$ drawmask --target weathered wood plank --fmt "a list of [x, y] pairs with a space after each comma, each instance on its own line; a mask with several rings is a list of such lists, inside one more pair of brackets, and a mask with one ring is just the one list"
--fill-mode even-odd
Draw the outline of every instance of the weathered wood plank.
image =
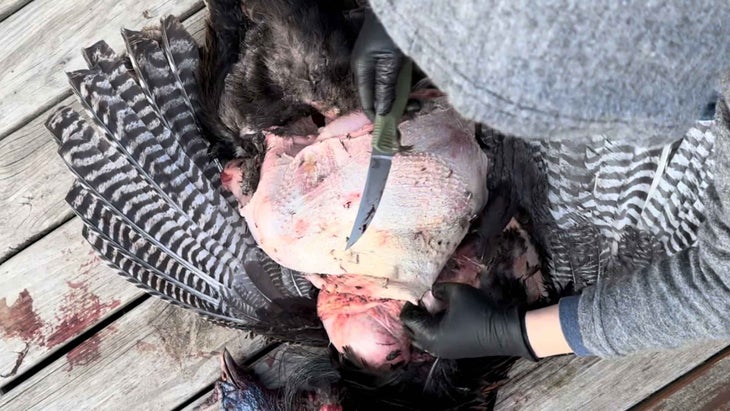
[[27, 4], [33, 0], [0, 0], [0, 21], [5, 19]]
[[[594, 409], [629, 409], [662, 384], [686, 372], [689, 359], [698, 354], [702, 357], [719, 349], [720, 345], [716, 345], [707, 351], [698, 352], [699, 347], [678, 352], [683, 360], [671, 361], [677, 353], [653, 354], [611, 361], [585, 358], [563, 357], [541, 362], [538, 366], [527, 362], [520, 362], [510, 373], [511, 379], [500, 390], [496, 409], [544, 410], [557, 409], [563, 410]], [[719, 410], [730, 409], [730, 348], [723, 350], [724, 356], [702, 372], [701, 376], [696, 376], [687, 382], [683, 376], [680, 380], [681, 390], [674, 389], [658, 401], [654, 401], [638, 409], [663, 410], [686, 410], [690, 409]], [[216, 394], [211, 390], [183, 409], [187, 411], [213, 410], [221, 408]], [[282, 347], [263, 358], [272, 358], [286, 347]], [[256, 364], [265, 364], [264, 360]]]
[[243, 332], [219, 327], [190, 312], [156, 299], [149, 299], [114, 323], [0, 398], [0, 409], [15, 410], [49, 409], [160, 410], [169, 409], [181, 403], [193, 393], [201, 390], [220, 376], [219, 354], [225, 346], [237, 359], [260, 347], [264, 341], [260, 338], [247, 338]]
[[159, 18], [167, 14], [184, 15], [201, 8], [202, 0], [160, 0], [153, 2], [146, 0], [35, 0], [0, 23], [0, 38], [13, 40], [0, 42], [0, 137], [6, 136], [9, 132], [18, 128], [70, 94], [64, 72], [81, 67], [84, 61], [78, 50], [100, 39], [106, 39], [112, 47], [120, 49], [123, 43], [119, 31], [121, 27], [137, 28], [157, 22]]
[[78, 219], [74, 219], [32, 245], [0, 266], [0, 374], [8, 377], [0, 379], [0, 387], [13, 380], [13, 372], [21, 373], [64, 344], [141, 295], [142, 291], [128, 283], [101, 262], [80, 234], [82, 225]]
[[[65, 203], [64, 198], [70, 187], [73, 177], [56, 153], [57, 147], [50, 134], [43, 125], [52, 110], [48, 110], [12, 134], [0, 141], [0, 263], [29, 243], [73, 216], [71, 209]], [[207, 11], [203, 9], [184, 21], [184, 25], [199, 42], [203, 41]], [[81, 112], [81, 107], [74, 97], [68, 97], [51, 109], [55, 110], [58, 106], [70, 106]], [[92, 41], [73, 45], [74, 53], [80, 55], [79, 50], [102, 37], [94, 37]], [[121, 38], [119, 33], [115, 32], [108, 40]], [[76, 64], [72, 68], [82, 68], [83, 64]]]
[[524, 361], [518, 362], [510, 372], [510, 378], [504, 386], [500, 388], [496, 405], [496, 410], [544, 410], [549, 409], [572, 410], [595, 409], [627, 409], [638, 403], [656, 391], [695, 367], [725, 347], [727, 343], [713, 343], [669, 352], [643, 354], [618, 359], [604, 360], [566, 356], [555, 358], [535, 364]]
[[730, 410], [730, 347], [726, 349], [706, 362], [653, 395], [648, 399], [637, 406], [636, 410], [705, 410], [709, 411], [718, 410]]
[[[73, 180], [73, 176], [56, 153], [57, 146], [43, 124], [46, 116], [41, 116], [0, 142], [0, 261], [4, 260], [41, 235], [71, 217], [73, 213], [64, 200]], [[73, 99], [69, 98], [62, 103], [71, 104]], [[73, 104], [77, 110], [79, 104]]]
[[214, 388], [207, 391], [206, 393], [196, 400], [182, 409], [182, 411], [217, 411], [221, 409], [221, 405]]

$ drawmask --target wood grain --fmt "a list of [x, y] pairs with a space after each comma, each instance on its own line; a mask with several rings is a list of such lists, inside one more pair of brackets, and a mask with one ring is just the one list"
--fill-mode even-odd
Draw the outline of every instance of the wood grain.
[[[510, 373], [511, 379], [500, 389], [496, 410], [552, 410], [629, 409], [654, 391], [691, 368], [693, 363], [702, 362], [705, 357], [721, 348], [721, 344], [705, 347], [696, 347], [675, 352], [656, 353], [615, 360], [601, 360], [594, 358], [561, 357], [538, 363], [520, 362]], [[680, 389], [673, 389], [659, 400], [637, 408], [641, 410], [679, 410], [700, 409], [709, 411], [730, 409], [730, 349], [724, 349], [721, 357], [695, 377], [691, 377], [693, 373], [688, 374], [689, 381], [684, 377], [679, 379]], [[215, 392], [211, 390], [185, 408], [186, 411], [219, 409], [220, 405]], [[273, 352], [264, 358], [273, 357], [277, 352]]]
[[708, 411], [721, 410], [730, 410], [730, 346], [698, 367], [651, 396], [648, 400], [643, 402], [636, 407], [637, 410], [704, 410]]
[[157, 299], [150, 299], [123, 317], [0, 398], [0, 409], [9, 410], [55, 409], [154, 410], [170, 409], [180, 404], [193, 393], [201, 390], [220, 376], [219, 354], [225, 346], [237, 359], [260, 347], [263, 342], [261, 338], [247, 338], [243, 332], [216, 326], [193, 313], [176, 307]]
[[100, 39], [106, 39], [111, 46], [121, 50], [123, 44], [119, 31], [121, 27], [138, 28], [158, 22], [166, 14], [185, 15], [202, 7], [202, 0], [160, 0], [153, 2], [146, 0], [35, 0], [16, 12], [0, 23], [0, 38], [13, 40], [0, 42], [0, 138], [31, 120], [70, 94], [64, 72], [83, 67], [83, 58], [78, 50]]
[[[57, 147], [50, 134], [43, 125], [46, 116], [34, 120], [16, 132], [0, 141], [0, 261], [4, 260], [35, 239], [64, 221], [72, 217], [73, 213], [64, 200], [73, 180], [73, 176], [56, 153]], [[70, 98], [63, 102], [79, 109], [79, 105]]]
[[27, 4], [33, 0], [0, 0], [0, 21], [5, 19]]
[[0, 379], [0, 387], [14, 379], [13, 370], [21, 354], [27, 346], [28, 350], [15, 371], [16, 375], [28, 369], [70, 340], [141, 295], [142, 291], [125, 281], [112, 270], [102, 263], [80, 234], [82, 224], [75, 218], [0, 266], [0, 374], [8, 376]]
[[[44, 127], [44, 123], [53, 110], [62, 106], [69, 106], [80, 112], [83, 112], [75, 97], [68, 97], [21, 128], [0, 141], [0, 263], [28, 244], [73, 216], [73, 212], [65, 203], [64, 198], [70, 187], [73, 177], [56, 152], [57, 147], [51, 135]], [[199, 42], [203, 41], [207, 11], [204, 9], [185, 20], [183, 24]], [[72, 47], [78, 55], [82, 45], [87, 46], [89, 42]], [[107, 41], [121, 38], [117, 31]], [[83, 62], [69, 68], [78, 69], [83, 68]], [[101, 36], [90, 41], [100, 40]]]
[[627, 409], [638, 403], [656, 391], [695, 367], [725, 347], [727, 343], [713, 343], [672, 351], [637, 355], [616, 359], [581, 358], [573, 356], [558, 357], [535, 364], [524, 361], [518, 362], [510, 372], [510, 379], [499, 391], [495, 410], [536, 410], [557, 409], [561, 410], [608, 409]]
[[206, 393], [196, 400], [182, 409], [182, 411], [216, 411], [221, 410], [221, 406], [220, 401], [214, 388], [207, 391]]

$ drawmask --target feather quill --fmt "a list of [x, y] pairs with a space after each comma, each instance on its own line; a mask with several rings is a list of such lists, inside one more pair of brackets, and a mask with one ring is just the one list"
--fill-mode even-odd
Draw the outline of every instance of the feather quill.
[[199, 92], [195, 75], [199, 64], [197, 45], [176, 20], [167, 17], [159, 28], [141, 32], [123, 31], [131, 58], [119, 56], [103, 41], [83, 50], [89, 69], [69, 73], [70, 84], [93, 124], [69, 108], [61, 108], [45, 124], [59, 144], [59, 154], [77, 178], [66, 199], [84, 223], [83, 235], [108, 264], [141, 288], [168, 301], [192, 310], [222, 324], [254, 331], [285, 340], [324, 344], [327, 340], [317, 316], [310, 285], [300, 274], [279, 266], [258, 248], [244, 221], [222, 194], [215, 165], [207, 157], [208, 144], [199, 127]]

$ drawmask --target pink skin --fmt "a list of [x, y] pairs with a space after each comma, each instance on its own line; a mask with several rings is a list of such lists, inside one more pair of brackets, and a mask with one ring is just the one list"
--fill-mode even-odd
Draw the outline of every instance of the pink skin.
[[[279, 155], [295, 156], [304, 148], [317, 142], [336, 137], [348, 136], [352, 138], [368, 135], [373, 129], [372, 124], [363, 113], [359, 112], [342, 116], [335, 121], [331, 120], [326, 126], [319, 129], [319, 135], [281, 137], [271, 133], [266, 133], [267, 152]], [[240, 212], [251, 201], [252, 195], [243, 195], [241, 188], [243, 177], [242, 162], [238, 160], [232, 160], [225, 165], [220, 177], [222, 186], [236, 197], [239, 203]], [[276, 161], [268, 154], [261, 168], [276, 167]], [[311, 119], [303, 119], [302, 124], [311, 123]]]
[[331, 343], [341, 352], [345, 352], [347, 346], [355, 356], [369, 367], [379, 369], [387, 369], [395, 365], [410, 361], [410, 343], [407, 333], [398, 319], [398, 314], [405, 302], [399, 300], [377, 299], [346, 293], [333, 293], [321, 289], [318, 299], [318, 313], [328, 333]]
[[221, 185], [235, 196], [239, 203], [239, 212], [241, 211], [240, 207], [248, 203], [253, 195], [244, 195], [241, 187], [243, 179], [242, 170], [241, 168], [242, 162], [241, 160], [233, 160], [227, 163], [220, 175]]
[[258, 189], [242, 209], [244, 215], [259, 246], [278, 263], [301, 272], [332, 275], [355, 274], [383, 279], [382, 286], [371, 290], [371, 297], [417, 301], [428, 290], [467, 231], [470, 218], [482, 207], [486, 199], [486, 191], [483, 183], [487, 168], [487, 159], [474, 140], [472, 126], [449, 108], [436, 108], [428, 114], [401, 123], [402, 144], [414, 146], [411, 151], [396, 155], [379, 208], [367, 231], [351, 249], [344, 249], [357, 213], [369, 163], [372, 137], [370, 124], [362, 114], [343, 116], [324, 127], [317, 136], [285, 138], [270, 134], [266, 136], [267, 150], [262, 167]]
[[315, 135], [283, 137], [266, 134], [267, 152], [264, 159], [258, 188], [253, 196], [245, 197], [240, 193], [241, 163], [229, 163], [221, 175], [222, 183], [239, 199], [240, 209], [260, 247], [278, 263], [301, 272], [312, 273], [309, 278], [321, 291], [318, 303], [318, 312], [333, 344], [342, 352], [346, 346], [369, 367], [382, 369], [411, 359], [410, 343], [397, 315], [405, 301], [419, 302], [439, 276], [476, 285], [478, 263], [461, 264], [460, 273], [441, 273], [450, 258], [470, 259], [474, 252], [467, 247], [457, 248], [467, 231], [470, 218], [485, 204], [487, 196], [483, 181], [486, 176], [487, 159], [474, 140], [472, 126], [448, 107], [441, 107], [401, 124], [402, 144], [414, 146], [411, 152], [396, 154], [378, 212], [366, 232], [355, 246], [345, 252], [344, 247], [356, 215], [369, 163], [372, 125], [362, 113], [354, 113], [332, 120]]
[[[398, 317], [404, 302], [399, 300], [380, 299], [364, 296], [372, 293], [371, 287], [376, 287], [379, 280], [356, 275], [333, 276], [329, 275], [309, 275], [308, 279], [321, 290], [318, 302], [318, 313], [333, 344], [341, 353], [346, 345], [359, 358], [366, 362], [370, 368], [386, 370], [403, 361], [420, 361], [425, 360], [411, 351], [410, 341], [404, 328]], [[463, 243], [452, 256], [452, 260], [459, 264], [447, 264], [448, 268], [441, 272], [436, 282], [457, 282], [479, 287], [481, 273], [485, 272], [485, 266], [477, 260], [473, 243]], [[526, 270], [526, 261], [532, 267], [539, 265], [539, 255], [525, 232], [513, 218], [505, 229], [516, 228], [527, 242], [527, 251], [516, 254], [513, 259], [513, 274], [525, 282], [529, 303], [536, 302], [545, 291], [542, 274], [538, 272], [531, 275]], [[438, 312], [446, 307], [428, 291], [420, 302], [431, 312]]]
[[353, 138], [364, 136], [369, 134], [373, 130], [373, 125], [365, 115], [360, 112], [354, 112], [356, 113], [347, 114], [328, 124], [319, 130], [318, 140], [321, 141], [331, 138], [346, 136]]

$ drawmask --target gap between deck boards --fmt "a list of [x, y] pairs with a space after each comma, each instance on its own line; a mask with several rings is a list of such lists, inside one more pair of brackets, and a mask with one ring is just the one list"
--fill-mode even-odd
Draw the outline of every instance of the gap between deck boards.
[[[631, 410], [645, 410], [656, 409], [659, 404], [666, 399], [676, 394], [705, 375], [714, 367], [715, 367], [722, 361], [730, 358], [730, 346], [728, 346], [691, 370], [652, 394], [637, 404]], [[727, 398], [726, 406], [730, 409], [730, 398]], [[730, 374], [727, 377], [727, 384], [730, 385]]]
[[34, 0], [15, 0], [11, 4], [0, 6], [0, 24], [6, 19], [14, 14], [33, 1]]
[[[56, 221], [52, 221], [46, 226], [41, 225], [38, 230], [15, 244], [11, 242], [3, 247], [11, 247], [4, 250], [0, 249], [0, 264], [4, 263], [14, 256], [20, 253], [51, 232], [71, 220], [74, 216], [70, 208], [68, 208], [66, 213], [59, 215], [55, 215]], [[200, 2], [195, 4], [191, 9], [177, 16], [194, 36], [200, 45], [203, 41], [203, 34], [205, 27], [204, 19], [207, 14], [204, 3]], [[10, 132], [0, 137], [0, 144], [6, 143], [4, 140], [21, 131], [40, 119], [44, 119], [51, 115], [51, 112], [56, 109], [59, 105], [73, 96], [72, 90], [68, 89], [61, 94], [61, 96], [46, 104], [30, 118], [12, 129]], [[57, 199], [45, 197], [41, 195], [43, 201], [47, 204], [51, 203]], [[12, 175], [6, 178], [12, 179], [10, 186], [12, 187], [15, 180], [23, 177]], [[33, 207], [33, 198], [37, 197], [39, 193], [29, 192], [34, 197], [30, 200], [29, 207]], [[11, 171], [17, 167], [12, 164], [7, 164], [6, 168]], [[19, 208], [18, 204], [9, 203], [10, 208]], [[8, 235], [15, 235], [13, 230], [17, 230], [17, 227], [8, 231]], [[41, 127], [41, 133], [49, 133], [42, 125]], [[40, 217], [31, 212], [31, 217]], [[75, 103], [75, 99], [71, 99], [68, 103]], [[54, 198], [59, 193], [51, 193]], [[45, 143], [43, 143], [39, 147], [40, 150]], [[70, 173], [64, 168], [64, 172]], [[17, 161], [23, 161], [22, 158]], [[43, 192], [39, 194], [47, 194]], [[9, 195], [12, 193], [5, 193]]]
[[[59, 349], [8, 383], [0, 387], [0, 395], [5, 394], [35, 374], [47, 365], [55, 361], [75, 348], [110, 324], [116, 321], [148, 299], [150, 295], [143, 295], [129, 302], [121, 309], [67, 342]], [[687, 373], [675, 379], [637, 404], [636, 409], [643, 409], [650, 408], [658, 402], [695, 380], [720, 361], [730, 355], [730, 346], [717, 353]], [[72, 95], [71, 90], [67, 90], [49, 103], [45, 103], [37, 111], [23, 119], [15, 126], [1, 136], [0, 140], [18, 131], [40, 116], [47, 116], [55, 105]], [[5, 259], [6, 260], [29, 247], [49, 233], [71, 220], [74, 216], [69, 216], [52, 226], [30, 237], [30, 239]], [[9, 12], [0, 11], [0, 23], [29, 4], [33, 0], [21, 0], [10, 6]], [[200, 390], [190, 398], [181, 403], [176, 409], [182, 409], [209, 393], [212, 387], [212, 383]], [[197, 7], [179, 15], [180, 19], [184, 21], [204, 9], [204, 5], [200, 2]]]
[[168, 410], [182, 403], [220, 377], [221, 373], [220, 356], [225, 347], [239, 362], [266, 344], [265, 339], [232, 329], [228, 329], [215, 325], [196, 314], [155, 298], [149, 298], [136, 308], [99, 332], [65, 356], [60, 358], [0, 398], [0, 409], [15, 410], [38, 409], [107, 409], [111, 410], [142, 409]]
[[[0, 132], [0, 141], [13, 133], [19, 130], [52, 107], [64, 99], [71, 95], [72, 91], [67, 87], [62, 90], [56, 91], [54, 95], [42, 96], [43, 101], [35, 108], [23, 115], [13, 116], [9, 125], [5, 125], [7, 128]], [[21, 0], [18, 4], [9, 6], [5, 11], [0, 10], [0, 13], [7, 13], [0, 18], [0, 24], [7, 23], [7, 20], [15, 15], [26, 7], [35, 3], [30, 0]], [[178, 18], [183, 21], [205, 8], [205, 3], [202, 1], [196, 1], [187, 9], [177, 13]], [[90, 44], [69, 45], [70, 46], [85, 47]], [[59, 68], [59, 72], [63, 70]], [[138, 29], [142, 27], [135, 27]], [[49, 94], [54, 92], [52, 90]]]
[[30, 378], [44, 368], [70, 352], [74, 349], [123, 316], [137, 307], [152, 296], [148, 294], [144, 294], [129, 302], [111, 315], [97, 323], [82, 333], [66, 342], [58, 349], [44, 358], [35, 365], [16, 376], [6, 384], [0, 385], [0, 396], [7, 394], [14, 388]]
[[[150, 295], [144, 294], [130, 301], [106, 318], [86, 329], [76, 336], [62, 342], [60, 348], [56, 347], [35, 363], [10, 379], [5, 381], [0, 380], [0, 395], [10, 392], [14, 388], [31, 378], [46, 366], [67, 354], [93, 337], [107, 326], [115, 322], [148, 299]], [[61, 215], [47, 227], [30, 234], [25, 240], [6, 255], [2, 256], [1, 265], [17, 256], [65, 225], [75, 218], [73, 214], [69, 208], [67, 213]], [[199, 0], [182, 13], [178, 13], [178, 17], [195, 36], [200, 43], [205, 26], [204, 21], [207, 14], [204, 3]], [[41, 106], [37, 113], [20, 123], [9, 132], [2, 137], [8, 137], [43, 117], [47, 117], [55, 107], [72, 96], [72, 92], [68, 89]], [[26, 1], [13, 10], [12, 15], [32, 2]], [[29, 137], [43, 133], [48, 133], [45, 128], [27, 136]], [[23, 175], [11, 175], [7, 178], [14, 179], [24, 178]], [[11, 161], [5, 170], [12, 171], [14, 165]], [[49, 201], [49, 197], [41, 196], [42, 201]], [[79, 47], [87, 46], [91, 43], [79, 45]], [[18, 364], [24, 359], [20, 356]], [[50, 141], [50, 135], [46, 139]], [[29, 347], [28, 342], [25, 349]], [[16, 370], [12, 368], [11, 373]], [[0, 138], [4, 142], [5, 138]], [[79, 230], [78, 235], [81, 238]]]

